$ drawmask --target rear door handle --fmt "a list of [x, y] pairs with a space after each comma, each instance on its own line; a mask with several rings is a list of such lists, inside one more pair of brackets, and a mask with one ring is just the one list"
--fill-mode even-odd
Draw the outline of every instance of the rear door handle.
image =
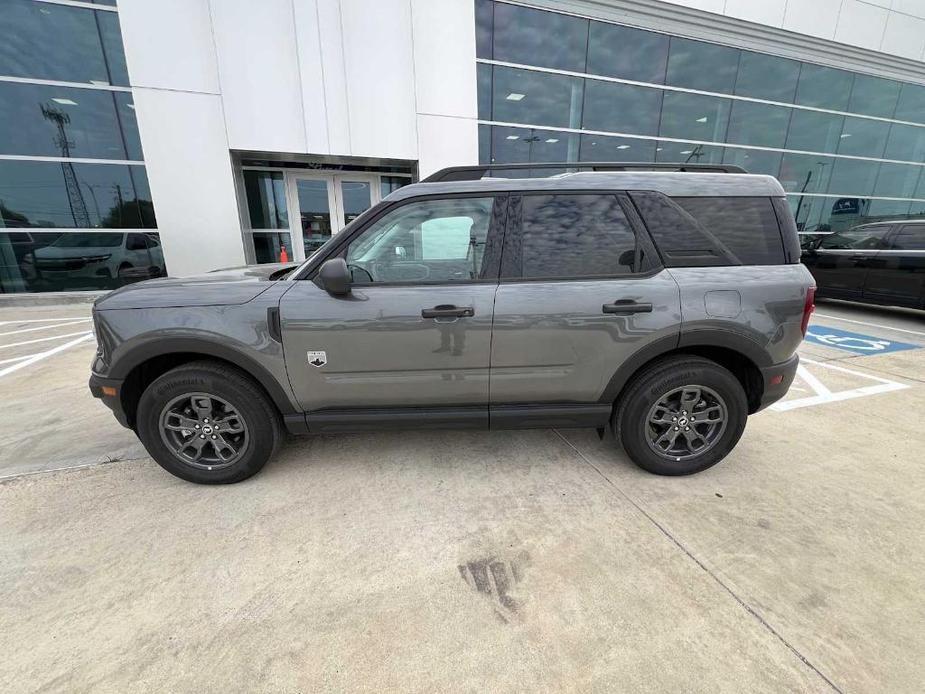
[[470, 317], [474, 316], [474, 307], [458, 307], [454, 305], [438, 305], [428, 309], [422, 309], [421, 314], [423, 318], [433, 318], [452, 317], [456, 318], [463, 317]]
[[609, 314], [628, 315], [638, 313], [649, 313], [653, 311], [653, 307], [652, 303], [637, 302], [633, 300], [622, 299], [602, 306], [602, 313]]

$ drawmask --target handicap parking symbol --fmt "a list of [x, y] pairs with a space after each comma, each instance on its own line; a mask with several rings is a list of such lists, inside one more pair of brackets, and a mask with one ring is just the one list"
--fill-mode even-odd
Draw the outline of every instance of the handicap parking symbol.
[[813, 324], [806, 333], [806, 341], [840, 349], [857, 354], [882, 354], [920, 348], [922, 345], [893, 341], [878, 337], [861, 334]]

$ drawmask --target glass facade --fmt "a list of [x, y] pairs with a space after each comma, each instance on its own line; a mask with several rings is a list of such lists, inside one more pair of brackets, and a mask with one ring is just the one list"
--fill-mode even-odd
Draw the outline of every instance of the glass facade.
[[23, 0], [0, 0], [0, 12], [4, 25], [4, 40], [0, 45], [0, 285], [0, 292], [88, 289], [106, 289], [166, 273], [154, 215], [125, 60], [115, 0], [73, 4]]
[[[572, 161], [692, 162], [738, 164], [750, 172], [773, 175], [782, 182], [801, 232], [833, 231], [880, 219], [918, 217], [925, 212], [925, 87], [717, 44], [492, 0], [476, 0], [478, 78], [479, 154], [481, 163]], [[507, 175], [526, 175], [531, 172], [501, 172]]]

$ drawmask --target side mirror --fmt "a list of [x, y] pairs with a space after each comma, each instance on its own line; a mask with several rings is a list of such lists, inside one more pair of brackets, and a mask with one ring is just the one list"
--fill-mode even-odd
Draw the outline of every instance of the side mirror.
[[332, 258], [323, 263], [319, 270], [319, 278], [321, 286], [328, 292], [335, 296], [344, 296], [350, 293], [351, 278], [349, 270], [344, 258]]

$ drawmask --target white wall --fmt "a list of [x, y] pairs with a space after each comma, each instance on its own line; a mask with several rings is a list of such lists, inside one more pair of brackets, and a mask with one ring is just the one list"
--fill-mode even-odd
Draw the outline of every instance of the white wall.
[[662, 0], [672, 3], [778, 28], [887, 54], [921, 61], [925, 59], [925, 0]]
[[232, 166], [224, 128], [221, 98], [217, 95], [146, 88], [134, 88], [134, 101], [144, 148], [147, 173], [153, 197], [160, 235], [169, 275], [184, 276], [222, 267], [241, 265], [245, 260], [235, 196]]
[[181, 276], [244, 263], [245, 258], [232, 172], [209, 4], [208, 0], [119, 0], [119, 15], [148, 178], [169, 274]]

